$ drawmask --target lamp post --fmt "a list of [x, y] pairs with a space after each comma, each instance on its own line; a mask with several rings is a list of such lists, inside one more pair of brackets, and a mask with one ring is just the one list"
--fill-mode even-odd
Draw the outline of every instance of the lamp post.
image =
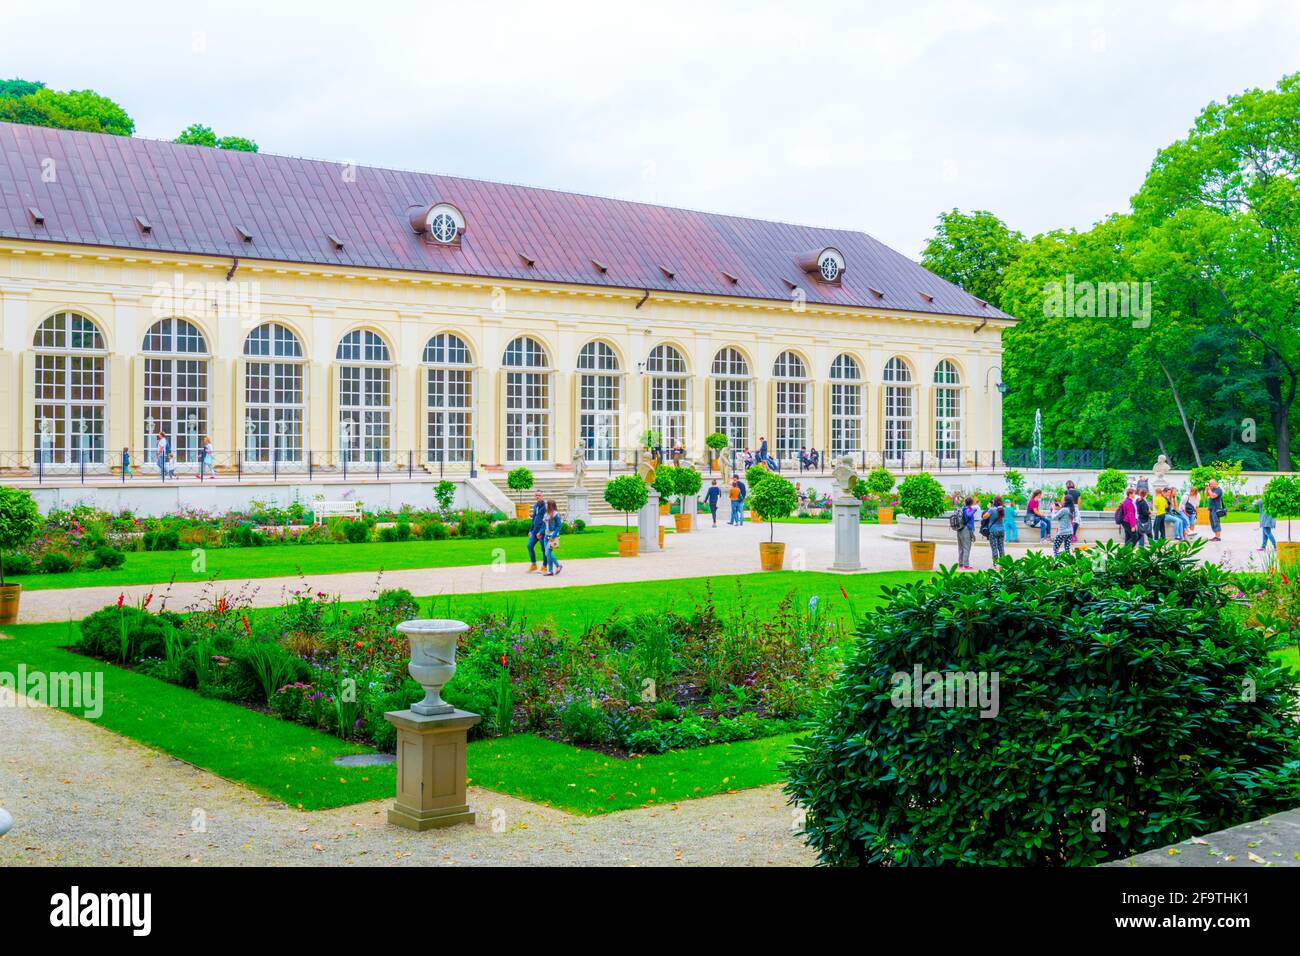
[[415, 619], [398, 624], [397, 631], [409, 639], [411, 650], [409, 673], [424, 689], [425, 697], [404, 710], [389, 712], [384, 716], [397, 730], [397, 797], [387, 816], [390, 824], [418, 831], [474, 822], [475, 815], [468, 807], [466, 793], [467, 766], [466, 761], [467, 731], [481, 721], [480, 715], [458, 709], [441, 699], [441, 690], [455, 673], [457, 640], [469, 627], [464, 622], [444, 619]]

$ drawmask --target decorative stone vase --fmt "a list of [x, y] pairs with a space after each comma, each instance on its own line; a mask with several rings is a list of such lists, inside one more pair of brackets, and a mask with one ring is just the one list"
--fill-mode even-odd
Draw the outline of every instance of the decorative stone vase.
[[912, 569], [919, 571], [933, 570], [936, 546], [934, 542], [928, 541], [909, 541], [909, 547]]
[[459, 636], [468, 630], [468, 625], [460, 621], [444, 619], [418, 619], [399, 623], [396, 630], [408, 638], [411, 648], [409, 674], [426, 690], [424, 699], [411, 705], [411, 711], [422, 716], [428, 716], [452, 713], [455, 708], [442, 700], [441, 693], [443, 687], [450, 681], [456, 670], [455, 658]]

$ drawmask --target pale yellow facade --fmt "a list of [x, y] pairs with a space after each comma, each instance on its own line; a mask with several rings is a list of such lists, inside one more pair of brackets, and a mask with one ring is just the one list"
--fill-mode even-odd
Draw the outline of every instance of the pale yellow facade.
[[294, 332], [303, 349], [302, 447], [327, 459], [340, 449], [338, 343], [352, 329], [372, 330], [389, 350], [386, 457], [398, 464], [427, 453], [425, 345], [437, 333], [452, 332], [470, 347], [472, 369], [472, 431], [476, 464], [508, 466], [504, 350], [520, 334], [536, 339], [546, 355], [546, 460], [533, 466], [566, 465], [579, 438], [581, 409], [579, 351], [592, 340], [607, 343], [617, 360], [619, 459], [626, 460], [649, 419], [650, 374], [642, 370], [653, 348], [668, 343], [685, 359], [683, 383], [688, 451], [698, 457], [717, 413], [712, 363], [720, 349], [734, 348], [746, 359], [749, 446], [778, 432], [774, 362], [789, 349], [802, 360], [806, 383], [806, 445], [826, 452], [831, 443], [831, 368], [838, 355], [849, 354], [861, 370], [860, 449], [873, 459], [885, 447], [885, 363], [899, 357], [910, 371], [911, 447], [916, 454], [935, 450], [935, 368], [946, 359], [958, 380], [945, 382], [949, 418], [955, 389], [961, 462], [1001, 447], [1000, 367], [1002, 320], [921, 313], [629, 290], [241, 260], [230, 259], [0, 240], [0, 450], [10, 461], [31, 460], [40, 442], [36, 410], [36, 331], [49, 316], [70, 311], [90, 319], [102, 333], [106, 384], [103, 432], [106, 466], [114, 466], [121, 448], [146, 449], [144, 336], [161, 316], [184, 317], [202, 332], [205, 341], [207, 428], [216, 450], [238, 450], [244, 446], [247, 335], [262, 322], [277, 322]]

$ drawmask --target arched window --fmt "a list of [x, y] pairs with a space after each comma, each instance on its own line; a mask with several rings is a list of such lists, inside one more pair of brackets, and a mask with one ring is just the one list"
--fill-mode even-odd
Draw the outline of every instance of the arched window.
[[725, 434], [732, 449], [742, 451], [749, 448], [751, 440], [750, 427], [753, 382], [748, 364], [743, 354], [737, 348], [725, 347], [716, 352], [712, 365], [714, 408], [713, 430]]
[[864, 384], [859, 363], [849, 354], [841, 354], [834, 359], [830, 371], [830, 449], [832, 456], [852, 455], [860, 453], [863, 446], [864, 394]]
[[961, 383], [960, 374], [954, 363], [944, 359], [936, 367], [934, 373], [934, 453], [945, 463], [957, 464], [960, 458], [962, 435]]
[[454, 333], [440, 333], [429, 339], [423, 352], [423, 361], [427, 368], [426, 409], [426, 459], [431, 462], [469, 462], [473, 432], [473, 372], [471, 356], [467, 344]]
[[688, 397], [688, 372], [685, 360], [681, 353], [671, 345], [661, 344], [651, 350], [646, 363], [646, 371], [649, 376], [649, 407], [650, 429], [659, 433], [661, 446], [666, 454], [676, 446], [687, 447], [689, 406]]
[[509, 343], [504, 353], [502, 363], [505, 368], [505, 458], [509, 463], [540, 463], [550, 459], [551, 394], [551, 370], [546, 352], [539, 342], [529, 336], [520, 336]]
[[914, 396], [912, 375], [909, 366], [901, 359], [893, 356], [885, 365], [883, 378], [885, 383], [884, 398], [884, 450], [886, 462], [902, 463], [904, 456], [913, 449], [914, 409]]
[[179, 318], [165, 318], [155, 323], [144, 336], [143, 349], [145, 353], [143, 448], [152, 452], [159, 429], [171, 438], [176, 463], [194, 463], [198, 461], [204, 440], [209, 430], [209, 350], [202, 332], [189, 321]]
[[577, 365], [579, 372], [579, 439], [586, 447], [588, 459], [592, 461], [611, 461], [616, 459], [618, 451], [619, 417], [621, 382], [618, 357], [608, 344], [597, 340], [584, 345], [579, 353]]
[[378, 334], [366, 328], [348, 332], [340, 341], [336, 353], [338, 364], [340, 447], [347, 461], [381, 462], [389, 458], [391, 410], [391, 359], [388, 347]]
[[244, 457], [248, 463], [295, 462], [302, 460], [305, 395], [303, 351], [298, 339], [290, 329], [278, 323], [268, 322], [253, 329], [246, 338], [243, 351], [246, 360], [245, 388]]
[[778, 356], [773, 368], [773, 375], [775, 382], [775, 433], [774, 452], [779, 462], [786, 459], [798, 460], [799, 453], [807, 448], [809, 429], [809, 384], [805, 362], [793, 351], [785, 351]]
[[103, 335], [91, 319], [73, 312], [62, 312], [45, 319], [37, 330], [34, 339], [34, 449], [42, 464], [103, 464], [106, 429], [106, 348]]

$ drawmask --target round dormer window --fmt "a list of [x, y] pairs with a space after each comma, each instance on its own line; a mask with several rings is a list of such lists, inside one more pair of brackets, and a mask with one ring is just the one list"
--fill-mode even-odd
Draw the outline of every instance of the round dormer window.
[[455, 218], [448, 212], [435, 213], [430, 222], [430, 232], [434, 239], [441, 243], [449, 243], [455, 240], [458, 228]]
[[844, 263], [843, 258], [837, 250], [831, 249], [825, 249], [820, 255], [817, 262], [819, 275], [822, 280], [828, 282], [833, 282], [838, 280], [844, 270]]
[[465, 229], [465, 220], [459, 210], [449, 203], [439, 203], [412, 215], [412, 224], [416, 231], [424, 234], [431, 240], [440, 244], [453, 244], [458, 242]]

